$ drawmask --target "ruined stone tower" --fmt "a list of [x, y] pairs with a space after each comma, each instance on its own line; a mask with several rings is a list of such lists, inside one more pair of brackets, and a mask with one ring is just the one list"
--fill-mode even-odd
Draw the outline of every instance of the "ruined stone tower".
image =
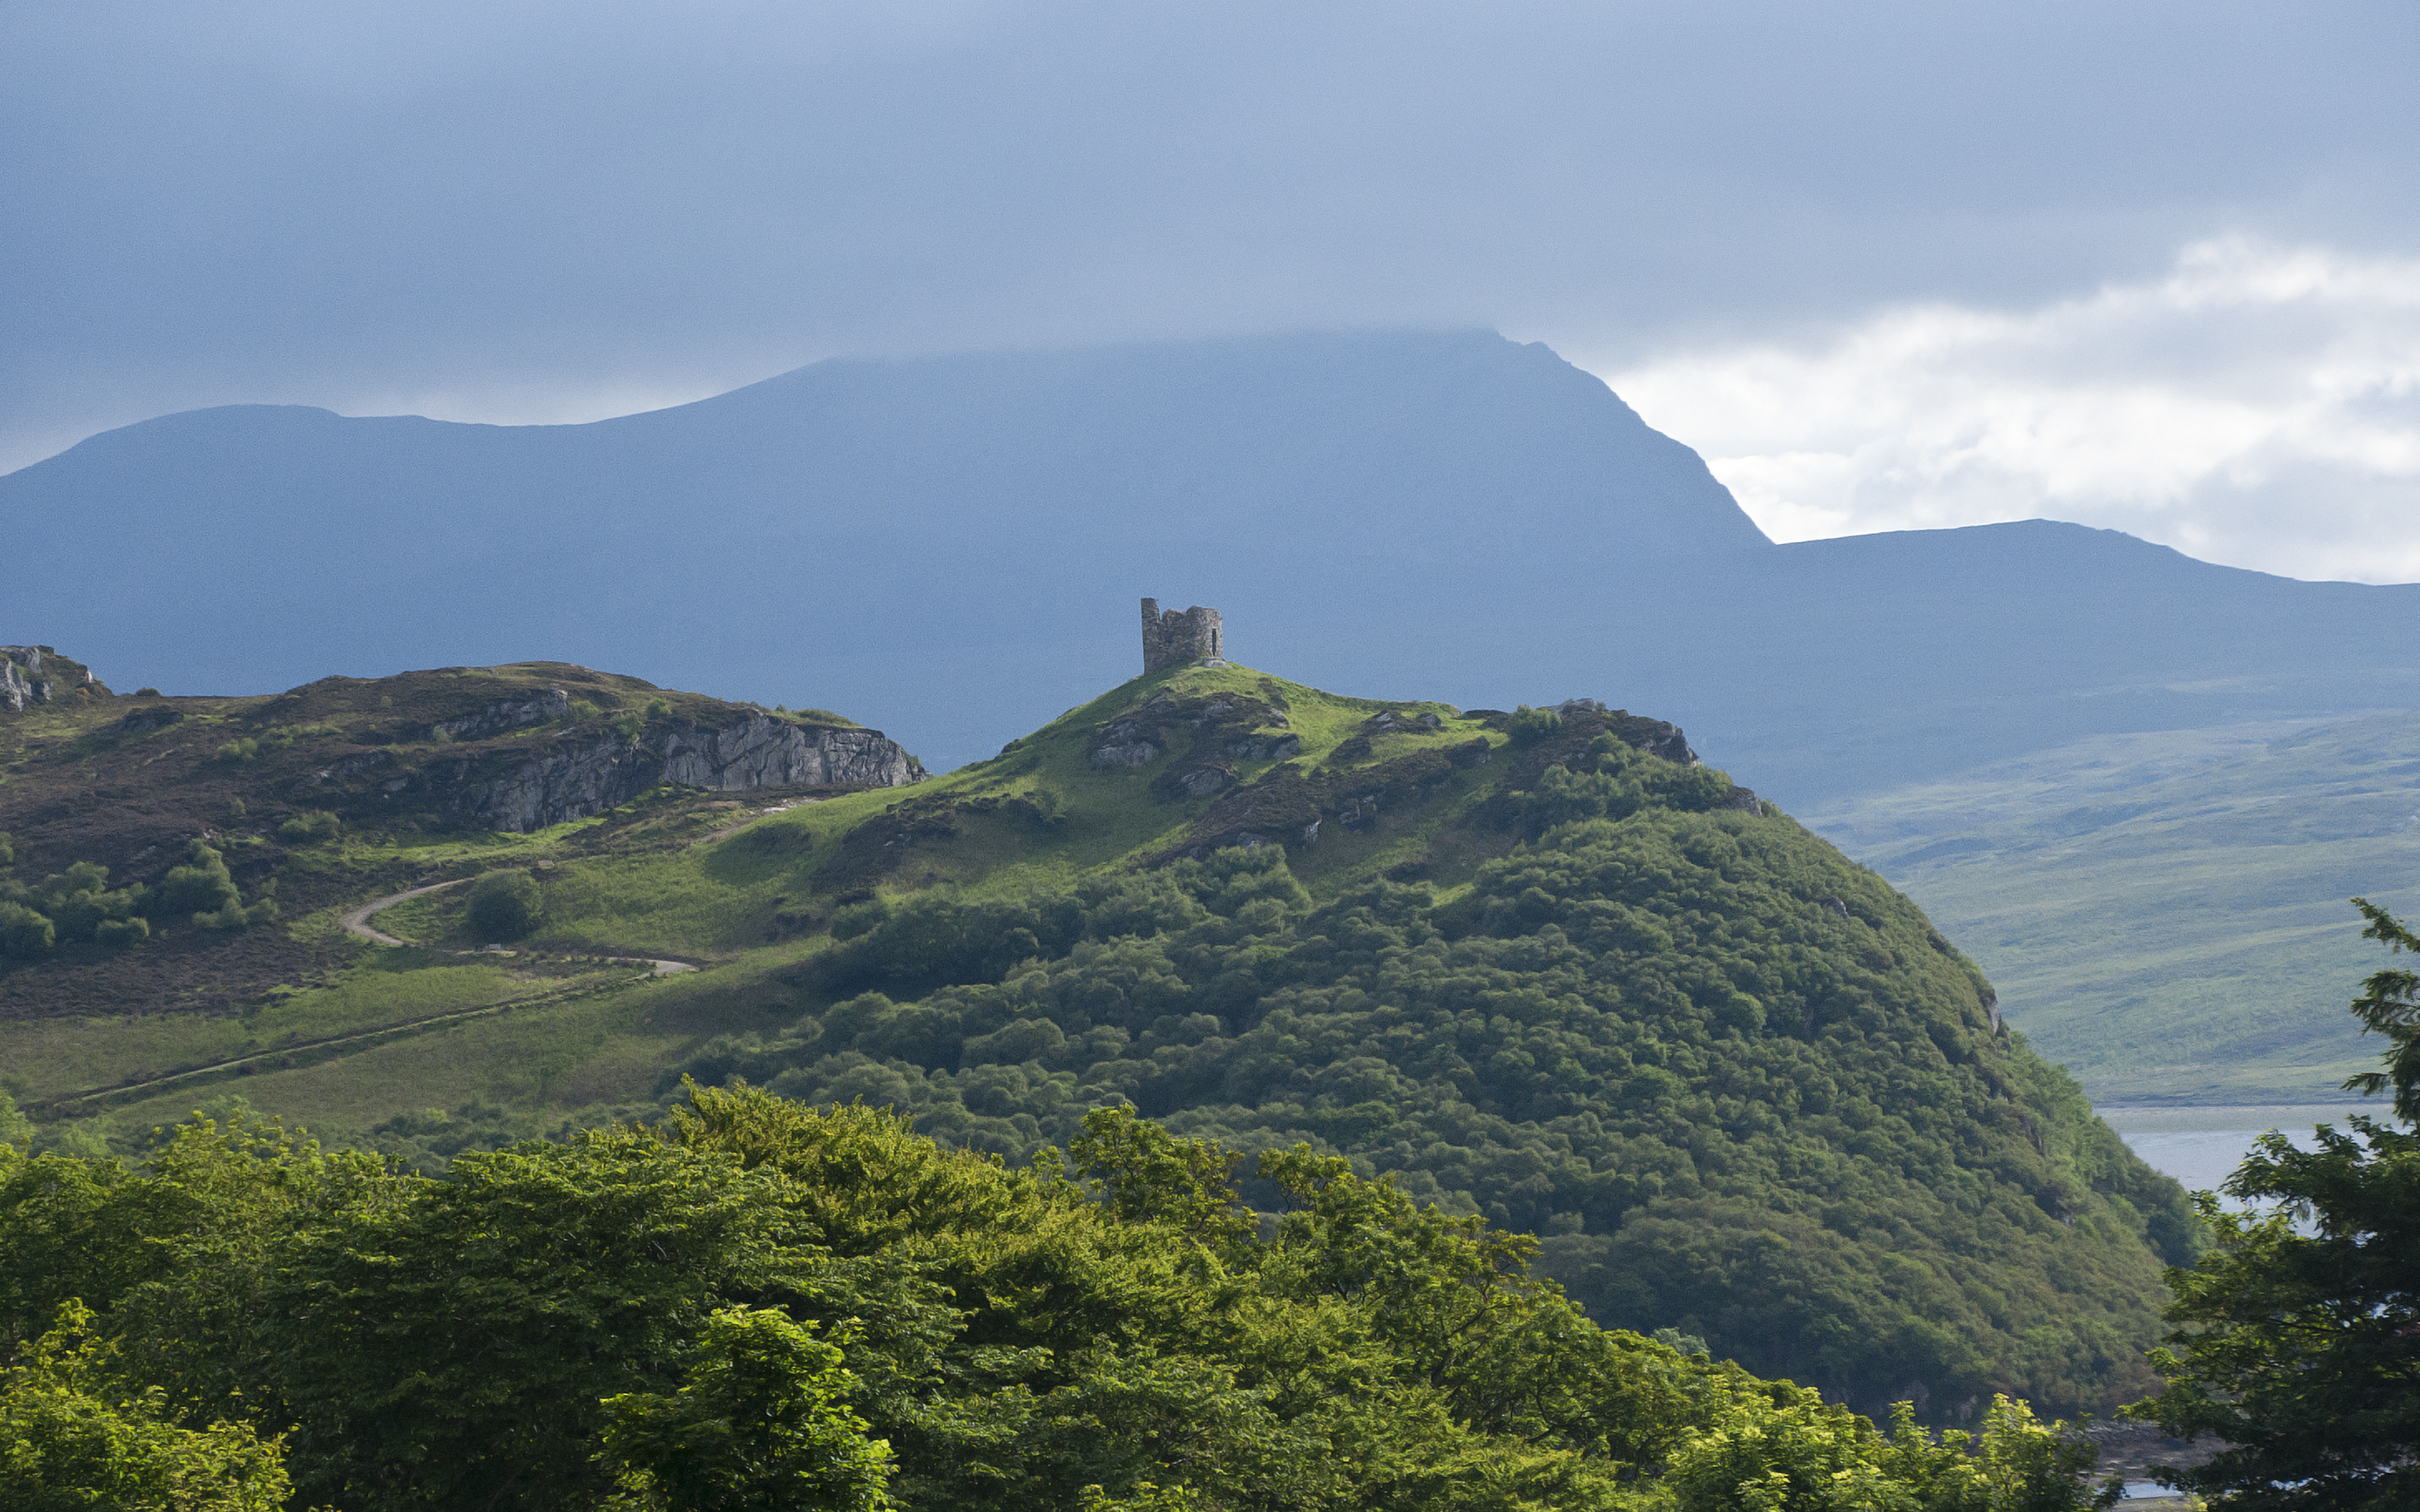
[[1155, 599], [1146, 597], [1140, 600], [1145, 673], [1202, 661], [1217, 661], [1222, 657], [1221, 618], [1218, 609], [1197, 607], [1161, 613]]

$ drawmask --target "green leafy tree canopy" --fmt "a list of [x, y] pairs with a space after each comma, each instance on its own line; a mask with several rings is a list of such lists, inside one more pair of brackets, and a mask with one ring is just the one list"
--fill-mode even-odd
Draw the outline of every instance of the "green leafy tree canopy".
[[[2382, 1511], [2420, 1505], [2420, 974], [2390, 967], [2368, 978], [2351, 1011], [2388, 1042], [2382, 1070], [2350, 1079], [2347, 1089], [2390, 1094], [2393, 1119], [2404, 1127], [2356, 1114], [2344, 1131], [2322, 1125], [2305, 1150], [2273, 1131], [2262, 1138], [2223, 1189], [2256, 1209], [2227, 1213], [2207, 1193], [2199, 1198], [2217, 1242], [2195, 1267], [2170, 1271], [2172, 1334], [2154, 1358], [2165, 1389], [2130, 1411], [2180, 1436], [2218, 1438], [2227, 1446], [2201, 1467], [2162, 1469], [2163, 1480], [2244, 1508]], [[2379, 906], [2356, 898], [2370, 936], [2396, 952], [2420, 952], [2420, 938]]]

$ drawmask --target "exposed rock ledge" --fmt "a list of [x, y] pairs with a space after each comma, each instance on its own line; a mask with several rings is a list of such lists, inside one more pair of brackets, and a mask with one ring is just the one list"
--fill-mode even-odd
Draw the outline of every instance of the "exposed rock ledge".
[[752, 710], [728, 725], [685, 722], [631, 737], [606, 730], [567, 731], [538, 747], [491, 750], [428, 761], [412, 768], [383, 750], [349, 757], [317, 774], [316, 784], [366, 785], [371, 802], [391, 811], [446, 810], [495, 830], [523, 832], [604, 812], [664, 781], [718, 791], [814, 786], [902, 786], [923, 781], [927, 775], [917, 760], [876, 730], [797, 724]]
[[58, 702], [73, 697], [111, 696], [106, 687], [100, 684], [85, 665], [60, 656], [50, 646], [0, 646], [0, 711], [22, 714], [32, 704]]

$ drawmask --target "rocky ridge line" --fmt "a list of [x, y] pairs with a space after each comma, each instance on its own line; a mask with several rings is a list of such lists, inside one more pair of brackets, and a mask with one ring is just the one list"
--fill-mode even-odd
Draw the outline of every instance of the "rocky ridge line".
[[[314, 787], [366, 786], [361, 798], [400, 811], [433, 808], [457, 813], [495, 830], [524, 832], [605, 812], [664, 782], [724, 793], [780, 787], [912, 785], [927, 776], [918, 760], [876, 730], [794, 724], [752, 709], [733, 723], [719, 726], [691, 721], [636, 734], [568, 729], [554, 738], [552, 749], [441, 757], [406, 767], [392, 751], [379, 750], [348, 757], [315, 773]], [[568, 697], [558, 688], [540, 700], [501, 704], [459, 723], [491, 733], [560, 717], [545, 712]]]

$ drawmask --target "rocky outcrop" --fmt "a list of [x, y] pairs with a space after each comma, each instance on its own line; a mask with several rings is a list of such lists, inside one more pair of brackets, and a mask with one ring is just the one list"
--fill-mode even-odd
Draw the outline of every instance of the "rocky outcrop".
[[876, 730], [798, 725], [756, 712], [737, 723], [714, 729], [692, 727], [675, 730], [665, 738], [661, 747], [662, 780], [723, 791], [779, 786], [839, 784], [876, 787], [902, 786], [923, 780], [926, 775], [917, 760]]
[[84, 665], [61, 656], [49, 646], [0, 646], [0, 712], [22, 713], [32, 705], [63, 701], [67, 699], [113, 696]]
[[[453, 808], [491, 829], [520, 833], [600, 813], [643, 794], [658, 780], [661, 764], [644, 746], [614, 734], [561, 744], [558, 748], [519, 763], [504, 774], [481, 780], [467, 762], [453, 780], [458, 789]], [[432, 768], [427, 774], [442, 780], [442, 774]]]
[[1137, 767], [1151, 764], [1189, 734], [1192, 755], [1206, 762], [1220, 754], [1242, 761], [1285, 760], [1300, 753], [1300, 739], [1290, 731], [1283, 704], [1276, 701], [1227, 695], [1180, 696], [1162, 691], [1143, 704], [1103, 723], [1088, 748], [1088, 760], [1094, 767]]
[[[39, 680], [40, 654], [38, 648], [0, 647], [0, 707], [11, 713], [21, 713], [31, 704], [49, 701], [51, 688], [47, 680]], [[30, 658], [21, 659], [29, 651]]]
[[924, 780], [922, 764], [876, 730], [797, 725], [754, 711], [732, 725], [685, 725], [631, 739], [613, 733], [562, 740], [556, 748], [520, 761], [506, 772], [479, 780], [470, 771], [455, 807], [490, 828], [520, 833], [606, 811], [662, 782], [725, 792], [793, 786], [902, 786]]
[[1703, 764], [1677, 725], [1631, 714], [1624, 709], [1610, 709], [1599, 700], [1582, 698], [1564, 701], [1555, 710], [1565, 721], [1590, 717], [1621, 741], [1647, 753], [1685, 766]]
[[[892, 787], [920, 782], [927, 776], [917, 760], [876, 730], [796, 723], [749, 709], [726, 724], [689, 720], [628, 734], [592, 723], [561, 731], [551, 739], [519, 738], [416, 763], [387, 749], [350, 754], [318, 770], [308, 781], [314, 803], [335, 804], [357, 813], [438, 812], [496, 830], [524, 832], [605, 812], [664, 782], [729, 793], [776, 787]], [[569, 702], [542, 699], [495, 707], [455, 724], [497, 733], [546, 719], [561, 718]]]
[[1132, 767], [1147, 764], [1163, 754], [1162, 748], [1137, 734], [1129, 723], [1124, 729], [1113, 732], [1109, 738], [1093, 748], [1088, 758], [1093, 766], [1114, 766]]

